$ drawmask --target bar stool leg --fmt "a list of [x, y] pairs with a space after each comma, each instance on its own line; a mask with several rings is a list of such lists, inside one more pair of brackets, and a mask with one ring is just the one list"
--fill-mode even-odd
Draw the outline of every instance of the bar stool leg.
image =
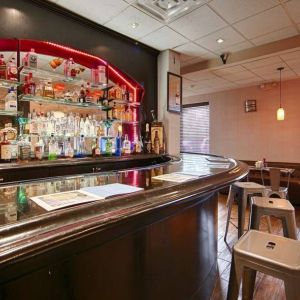
[[288, 237], [289, 238], [297, 240], [297, 230], [295, 218], [295, 214], [293, 213], [292, 213], [288, 216], [284, 217], [282, 221], [283, 225], [284, 236]]
[[271, 233], [272, 233], [272, 228], [271, 223], [270, 216], [266, 216], [267, 224], [268, 228], [268, 232]]
[[228, 207], [229, 203], [233, 200], [234, 196], [234, 189], [232, 185], [230, 185], [229, 191], [226, 203], [226, 207]]
[[299, 300], [300, 298], [300, 296], [297, 288], [299, 285], [299, 278], [288, 278], [284, 280], [285, 288], [286, 299], [289, 300]]
[[238, 298], [239, 293], [240, 285], [242, 278], [243, 268], [242, 263], [241, 263], [235, 259], [234, 255], [234, 251], [232, 254], [232, 259], [230, 272], [230, 276], [227, 295], [227, 300], [237, 300]]
[[245, 221], [245, 213], [247, 202], [247, 194], [244, 189], [242, 194], [240, 191], [238, 194], [238, 238], [239, 238], [243, 235], [244, 231]]
[[256, 270], [254, 270], [248, 267], [245, 267], [244, 270], [243, 274], [242, 289], [242, 299], [252, 300], [253, 298], [255, 286], [256, 274], [257, 273]]
[[233, 190], [232, 185], [230, 188], [230, 198], [229, 195], [227, 200], [228, 204], [228, 213], [227, 217], [226, 226], [224, 237], [224, 241], [226, 242], [227, 235], [230, 221], [231, 215], [232, 207], [234, 200], [234, 194], [232, 190]]

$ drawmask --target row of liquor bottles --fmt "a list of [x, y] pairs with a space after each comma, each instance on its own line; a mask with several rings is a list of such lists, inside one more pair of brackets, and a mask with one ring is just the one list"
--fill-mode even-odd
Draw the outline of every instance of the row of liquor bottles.
[[[118, 126], [116, 135], [113, 135], [113, 130], [107, 132], [107, 135], [99, 128], [96, 135], [91, 135], [91, 129], [94, 128], [93, 122], [95, 119], [88, 116], [85, 120], [82, 127], [82, 133], [71, 136], [67, 133], [59, 135], [54, 134], [48, 135], [39, 134], [39, 128], [36, 132], [36, 125], [33, 126], [31, 122], [25, 125], [25, 129], [17, 138], [17, 130], [9, 124], [0, 132], [2, 139], [0, 143], [0, 154], [1, 162], [27, 161], [35, 159], [41, 160], [46, 159], [51, 160], [55, 160], [59, 158], [71, 158], [75, 157], [79, 158], [87, 156], [99, 157], [100, 156], [109, 156], [113, 155], [117, 156], [144, 153], [154, 153], [159, 154], [163, 152], [163, 146], [158, 134], [158, 131], [154, 131], [152, 138], [149, 129], [149, 125], [147, 122], [144, 138], [138, 137], [134, 141], [130, 141], [127, 134], [122, 135], [122, 126]], [[62, 132], [59, 126], [58, 132]], [[54, 128], [52, 124], [50, 128]], [[42, 128], [40, 133], [43, 133]]]

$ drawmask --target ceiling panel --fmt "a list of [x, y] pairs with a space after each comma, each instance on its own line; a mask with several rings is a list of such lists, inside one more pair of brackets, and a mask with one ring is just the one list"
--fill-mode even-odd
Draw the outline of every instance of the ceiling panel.
[[298, 59], [300, 60], [300, 50], [296, 50], [298, 51], [294, 51], [282, 54], [280, 56], [284, 61], [288, 61]]
[[205, 71], [200, 71], [189, 73], [184, 75], [185, 78], [196, 81], [204, 80], [209, 79], [213, 79], [218, 77], [210, 71], [207, 71], [203, 70]]
[[[195, 42], [201, 46], [206, 48], [212, 51], [214, 51], [226, 48], [235, 44], [245, 41], [245, 40], [242, 35], [241, 35], [231, 27], [227, 27], [222, 29], [196, 40]], [[216, 40], [220, 38], [224, 40], [224, 42], [219, 44]]]
[[191, 91], [187, 89], [183, 89], [183, 93], [182, 91], [183, 97], [186, 97], [195, 96], [199, 93]]
[[[154, 31], [163, 26], [163, 24], [158, 21], [135, 8], [130, 6], [118, 15], [117, 17], [106, 23], [104, 25], [114, 30], [131, 37], [137, 39], [142, 37]], [[137, 27], [133, 28], [132, 24], [135, 24]]]
[[221, 49], [216, 51], [219, 55], [220, 54], [224, 52], [229, 52], [231, 53], [236, 52], [253, 47], [253, 46], [249, 41], [245, 41], [240, 43]]
[[284, 4], [289, 14], [292, 18], [294, 22], [299, 23], [300, 23], [300, 1], [298, 0], [290, 0], [290, 1]]
[[263, 11], [272, 7], [279, 4], [277, 0], [214, 0], [208, 4], [228, 21], [228, 22], [233, 23]]
[[203, 6], [172, 22], [168, 25], [172, 28], [183, 35], [192, 40], [206, 35], [212, 32], [220, 29], [228, 25], [215, 13], [206, 5]]
[[112, 0], [108, 1], [104, 0], [84, 0], [86, 1], [78, 0], [58, 0], [56, 3], [70, 10], [91, 20], [100, 24], [102, 24], [108, 21], [113, 17], [117, 15], [125, 9], [129, 4], [122, 0]]
[[252, 39], [258, 36], [276, 31], [288, 26], [291, 26], [292, 24], [287, 15], [281, 6], [278, 6], [271, 9], [246, 19], [232, 25], [243, 34], [246, 38]]
[[282, 62], [282, 61], [279, 56], [273, 56], [271, 57], [265, 58], [253, 60], [253, 61], [245, 63], [242, 63], [242, 65], [246, 68], [251, 70], [254, 69], [267, 66], [271, 66], [275, 68], [275, 67], [280, 65]]
[[242, 80], [255, 80], [262, 79], [260, 78], [251, 72], [249, 71], [245, 71], [243, 72], [223, 75], [222, 77], [230, 81], [234, 82]]
[[298, 32], [294, 26], [290, 26], [286, 27], [277, 31], [269, 33], [265, 35], [260, 36], [251, 40], [254, 44], [258, 46], [283, 39], [294, 36], [298, 34]]
[[190, 42], [188, 43], [187, 43], [178, 47], [173, 48], [173, 50], [183, 54], [189, 57], [190, 58], [196, 56], [204, 56], [204, 55], [209, 53], [208, 51], [197, 45], [194, 43]]
[[160, 50], [171, 49], [180, 45], [184, 44], [188, 42], [188, 40], [168, 27], [165, 26], [149, 34], [141, 39], [140, 41], [148, 45]]

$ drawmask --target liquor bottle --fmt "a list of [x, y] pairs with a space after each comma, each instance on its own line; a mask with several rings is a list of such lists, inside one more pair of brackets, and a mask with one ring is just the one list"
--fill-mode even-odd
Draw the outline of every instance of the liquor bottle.
[[[34, 81], [33, 80], [32, 73], [29, 73], [28, 78], [29, 90], [29, 94], [33, 96], [37, 95], [36, 94], [36, 85]], [[54, 97], [54, 92], [53, 88], [52, 88], [53, 92], [53, 99]], [[52, 86], [52, 85], [51, 83], [51, 88]]]
[[79, 142], [79, 147], [77, 153], [77, 157], [84, 157], [86, 155], [85, 146], [85, 141], [83, 133], [80, 137]]
[[121, 137], [120, 130], [118, 130], [118, 133], [115, 139], [115, 156], [121, 156], [122, 154], [122, 142]]
[[35, 110], [33, 109], [32, 115], [31, 113], [29, 116], [30, 129], [29, 130], [30, 134], [38, 134], [37, 117]]
[[84, 129], [83, 133], [85, 137], [90, 137], [91, 135], [90, 129], [91, 125], [90, 118], [89, 120], [89, 116], [87, 113], [86, 118], [84, 122]]
[[57, 142], [54, 137], [54, 135], [52, 132], [51, 137], [49, 143], [49, 147], [48, 160], [56, 160], [57, 158], [57, 149], [58, 147]]
[[152, 148], [150, 135], [149, 124], [150, 123], [146, 123], [146, 126], [144, 138], [144, 152], [147, 153], [151, 153]]
[[6, 64], [4, 59], [4, 55], [2, 53], [0, 56], [0, 79], [6, 79]]
[[132, 110], [130, 106], [129, 105], [125, 113], [125, 121], [130, 122], [133, 120], [133, 114]]
[[105, 151], [106, 155], [110, 156], [111, 154], [112, 156], [112, 152], [113, 146], [112, 140], [111, 138], [107, 138], [106, 143]]
[[83, 84], [82, 83], [80, 90], [78, 100], [79, 103], [85, 103], [86, 101], [86, 91]]
[[99, 83], [101, 84], [105, 84], [107, 82], [106, 71], [106, 67], [104, 66], [98, 66], [99, 74]]
[[24, 81], [23, 89], [23, 93], [26, 95], [30, 94], [30, 86], [28, 76], [25, 76]]
[[17, 112], [17, 96], [15, 92], [13, 87], [12, 87], [8, 90], [8, 94], [5, 97], [4, 102], [5, 100], [5, 110], [8, 111], [12, 111]]
[[79, 126], [79, 136], [84, 134], [85, 124], [82, 114], [81, 116]]
[[64, 75], [66, 79], [67, 81], [70, 76], [71, 78], [71, 63], [73, 59], [72, 58], [68, 58], [70, 59], [65, 60], [64, 65]]
[[43, 97], [54, 99], [55, 97], [54, 91], [51, 80], [49, 80], [45, 82], [43, 89]]
[[28, 54], [28, 63], [29, 67], [33, 68], [37, 68], [37, 54], [35, 53], [35, 49], [31, 48], [30, 52]]
[[140, 138], [139, 138], [135, 141], [134, 146], [134, 153], [138, 154], [142, 153], [143, 147], [143, 146], [142, 142]]
[[87, 82], [86, 91], [85, 89], [86, 98], [86, 102], [91, 102], [92, 98], [90, 87], [90, 82]]
[[114, 119], [118, 119], [118, 109], [116, 103], [115, 101], [112, 109], [112, 118]]
[[107, 118], [108, 120], [112, 120], [113, 119], [112, 114], [112, 109], [111, 107], [108, 111], [107, 109]]
[[0, 143], [1, 151], [1, 161], [4, 162], [10, 162], [11, 160], [10, 143], [7, 138], [7, 133], [5, 132], [3, 132], [3, 139]]
[[18, 73], [17, 67], [14, 56], [9, 62], [8, 64], [7, 62], [6, 68], [6, 72], [7, 80], [10, 80], [17, 81], [17, 77]]
[[160, 142], [158, 134], [158, 132], [156, 129], [153, 143], [153, 150], [155, 154], [159, 154], [160, 152]]
[[69, 158], [73, 158], [74, 156], [74, 151], [71, 144], [71, 140], [69, 136], [68, 140], [65, 150], [65, 157]]
[[99, 157], [101, 155], [101, 151], [99, 145], [99, 139], [97, 138], [93, 140], [95, 141], [94, 142], [92, 152], [92, 156], [95, 157]]
[[18, 143], [18, 147], [19, 159], [22, 161], [26, 161], [30, 160], [31, 143], [30, 143], [28, 139], [30, 137], [26, 136], [24, 140], [22, 137]]
[[34, 151], [35, 151], [35, 157], [40, 160], [42, 160], [44, 155], [44, 143], [41, 137], [39, 137], [39, 141], [36, 143]]
[[128, 139], [128, 135], [126, 134], [125, 133], [125, 138], [123, 142], [123, 150], [124, 154], [131, 154], [131, 143]]

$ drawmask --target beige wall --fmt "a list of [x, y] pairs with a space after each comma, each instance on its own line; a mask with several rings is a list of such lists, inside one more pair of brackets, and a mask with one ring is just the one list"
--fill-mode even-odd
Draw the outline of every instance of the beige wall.
[[[285, 121], [276, 121], [276, 111], [279, 105], [279, 87], [273, 87], [268, 90], [262, 90], [257, 86], [216, 93], [212, 94], [189, 97], [183, 99], [183, 104], [194, 103], [209, 101], [210, 105], [210, 153], [232, 157], [237, 159], [254, 160], [260, 160], [265, 157], [267, 161], [296, 162], [300, 163], [300, 79], [282, 82], [282, 105], [285, 109], [286, 117]], [[256, 99], [257, 103], [257, 112], [247, 113], [244, 112], [244, 101], [248, 99]]]

